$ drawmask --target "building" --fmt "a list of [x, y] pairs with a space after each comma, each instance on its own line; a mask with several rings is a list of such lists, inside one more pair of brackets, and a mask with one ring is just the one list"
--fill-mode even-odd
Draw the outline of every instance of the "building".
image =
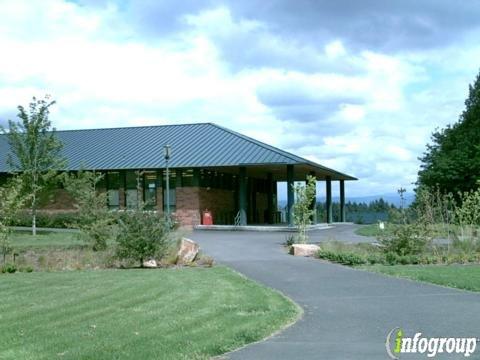
[[[104, 178], [99, 187], [107, 191], [109, 207], [113, 209], [128, 209], [136, 206], [138, 201], [138, 183], [142, 189], [143, 199], [149, 208], [161, 211], [166, 210], [168, 195], [170, 202], [170, 210], [183, 225], [190, 226], [201, 223], [201, 212], [207, 209], [212, 212], [215, 224], [271, 224], [280, 222], [277, 212], [277, 182], [284, 181], [288, 182], [287, 223], [292, 224], [291, 208], [294, 200], [292, 183], [304, 180], [308, 174], [314, 175], [317, 181], [324, 181], [326, 185], [326, 222], [332, 222], [332, 181], [338, 181], [340, 187], [341, 213], [339, 221], [345, 221], [345, 181], [357, 179], [212, 123], [193, 124], [59, 131], [57, 135], [64, 145], [63, 153], [68, 162], [68, 171], [93, 170], [104, 173]], [[53, 211], [73, 209], [72, 200], [59, 188], [53, 200], [44, 205], [45, 209]], [[0, 176], [5, 176], [8, 171], [6, 160], [9, 149], [6, 135], [1, 135], [0, 140]], [[169, 195], [166, 191], [166, 162], [163, 149], [166, 144], [171, 145], [172, 155], [169, 161]]]

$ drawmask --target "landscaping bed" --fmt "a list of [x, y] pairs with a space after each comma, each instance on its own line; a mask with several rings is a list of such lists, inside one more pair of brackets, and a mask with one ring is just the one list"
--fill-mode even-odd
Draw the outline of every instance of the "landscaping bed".
[[[134, 268], [139, 266], [135, 260], [129, 259], [120, 259], [116, 256], [115, 245], [114, 241], [109, 241], [107, 249], [100, 251], [94, 251], [82, 237], [80, 233], [70, 232], [53, 232], [39, 231], [34, 237], [29, 231], [14, 231], [10, 237], [11, 250], [5, 257], [5, 263], [0, 253], [0, 274], [18, 271], [22, 272], [45, 271], [88, 270], [119, 268]], [[178, 241], [183, 235], [178, 232], [172, 232], [169, 236], [173, 239], [169, 247], [157, 262], [159, 267], [168, 267], [177, 266]], [[213, 265], [213, 259], [199, 251], [194, 261], [180, 266], [198, 266], [209, 267]]]

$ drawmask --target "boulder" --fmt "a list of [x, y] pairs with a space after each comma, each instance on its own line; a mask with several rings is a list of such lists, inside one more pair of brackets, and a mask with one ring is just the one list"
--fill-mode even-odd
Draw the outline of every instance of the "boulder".
[[157, 260], [152, 259], [151, 260], [145, 261], [143, 263], [143, 267], [148, 268], [156, 268], [158, 265], [156, 261]]
[[320, 249], [321, 248], [317, 245], [313, 244], [293, 244], [292, 247], [292, 254], [295, 256], [315, 256], [315, 255]]
[[185, 238], [182, 238], [179, 251], [178, 250], [177, 257], [177, 263], [179, 264], [183, 264], [190, 263], [194, 261], [199, 251], [199, 245], [193, 241], [189, 239]]

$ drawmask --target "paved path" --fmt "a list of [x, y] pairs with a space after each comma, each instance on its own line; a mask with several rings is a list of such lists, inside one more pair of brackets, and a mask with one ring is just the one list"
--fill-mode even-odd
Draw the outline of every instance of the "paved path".
[[332, 240], [353, 243], [369, 242], [368, 243], [376, 242], [376, 237], [368, 237], [355, 234], [355, 230], [366, 225], [348, 224], [335, 224], [333, 227], [325, 229], [313, 231], [309, 232], [310, 242], [315, 243]]
[[[452, 337], [480, 337], [480, 294], [446, 288], [393, 278], [324, 262], [316, 259], [294, 257], [285, 254], [281, 244], [285, 239], [286, 234], [249, 232], [222, 232], [196, 231], [190, 236], [200, 243], [202, 248], [219, 262], [230, 266], [249, 277], [280, 291], [294, 300], [304, 309], [305, 315], [297, 323], [269, 340], [248, 346], [228, 356], [233, 359], [332, 359], [387, 359], [385, 348], [386, 335], [394, 327], [402, 327], [408, 337], [419, 331], [429, 336]], [[479, 358], [480, 347], [470, 359]], [[349, 232], [346, 227], [339, 231]], [[413, 357], [401, 356], [406, 359]]]

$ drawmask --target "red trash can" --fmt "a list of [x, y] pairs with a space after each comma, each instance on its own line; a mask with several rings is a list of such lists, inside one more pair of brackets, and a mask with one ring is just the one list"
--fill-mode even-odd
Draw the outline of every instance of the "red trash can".
[[203, 212], [203, 216], [202, 221], [203, 225], [213, 225], [213, 217], [211, 212], [207, 209]]

